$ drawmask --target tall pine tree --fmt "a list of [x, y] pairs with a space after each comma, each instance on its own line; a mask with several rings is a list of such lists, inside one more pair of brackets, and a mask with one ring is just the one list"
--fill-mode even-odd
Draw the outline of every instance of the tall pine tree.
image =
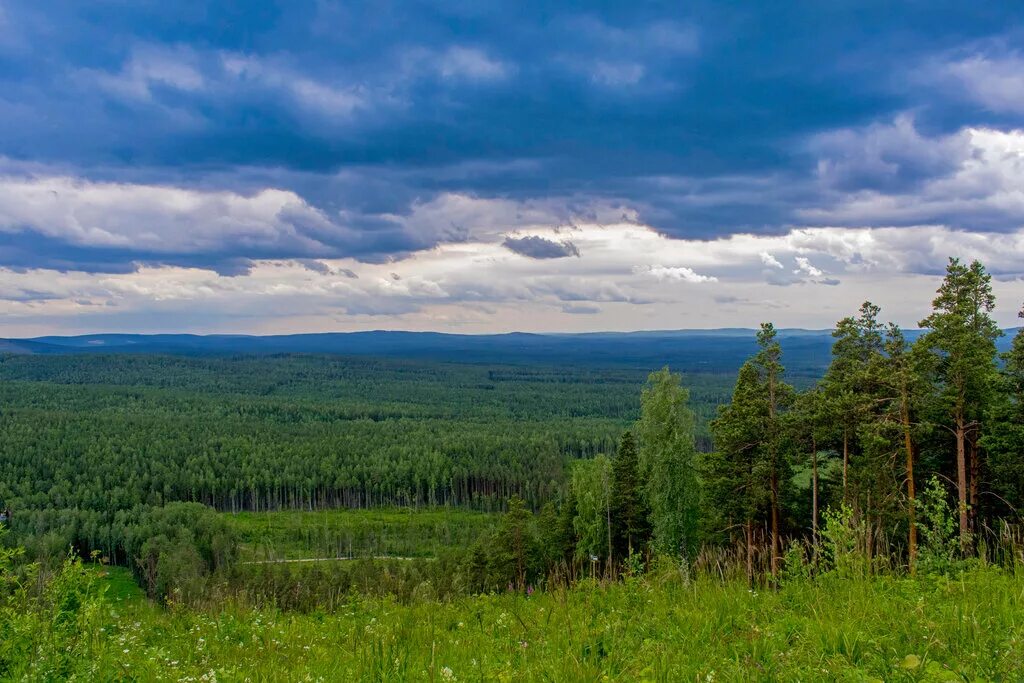
[[945, 425], [954, 435], [960, 537], [962, 549], [966, 550], [970, 536], [970, 509], [977, 510], [981, 468], [979, 447], [984, 409], [992, 397], [996, 376], [996, 340], [1001, 333], [991, 316], [995, 301], [991, 286], [991, 277], [980, 262], [974, 261], [968, 266], [951, 257], [947, 266], [945, 278], [934, 299], [932, 313], [919, 324], [928, 331], [919, 339], [920, 348], [930, 356], [932, 376], [939, 389], [940, 410], [945, 417]]

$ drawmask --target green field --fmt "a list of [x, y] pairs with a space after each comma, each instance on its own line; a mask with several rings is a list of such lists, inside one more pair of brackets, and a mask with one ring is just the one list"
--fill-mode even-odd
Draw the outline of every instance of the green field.
[[1024, 574], [980, 567], [956, 577], [845, 579], [827, 575], [815, 581], [788, 582], [779, 590], [748, 590], [745, 584], [700, 578], [688, 583], [675, 571], [608, 585], [580, 584], [576, 588], [526, 596], [515, 593], [472, 597], [441, 603], [425, 599], [401, 606], [392, 600], [351, 596], [345, 606], [331, 613], [298, 614], [225, 603], [207, 609], [159, 608], [148, 603], [99, 600], [72, 577], [31, 608], [5, 611], [0, 672], [12, 680], [113, 680], [514, 681], [576, 680], [641, 681], [1012, 681], [1024, 678]]
[[224, 513], [224, 517], [238, 534], [240, 559], [245, 562], [326, 558], [431, 558], [448, 549], [468, 547], [494, 527], [498, 516], [488, 513], [446, 508], [418, 509], [391, 509], [363, 510], [287, 511], [260, 513]]

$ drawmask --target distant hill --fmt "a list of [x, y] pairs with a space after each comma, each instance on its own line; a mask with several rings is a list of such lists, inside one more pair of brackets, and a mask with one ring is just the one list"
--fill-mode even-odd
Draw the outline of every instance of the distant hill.
[[[754, 329], [728, 328], [724, 329], [556, 334], [513, 333], [488, 335], [466, 335], [429, 332], [380, 331], [259, 336], [167, 334], [101, 334], [0, 340], [0, 353], [57, 354], [110, 353], [193, 355], [310, 354], [391, 357], [473, 363], [524, 364], [534, 363], [655, 368], [665, 364], [687, 371], [734, 371], [756, 348]], [[779, 333], [788, 370], [798, 374], [817, 374], [829, 363], [832, 339], [830, 330], [782, 329]], [[1007, 349], [1014, 330], [1009, 330], [999, 345]], [[914, 338], [921, 332], [911, 329], [907, 334]]]

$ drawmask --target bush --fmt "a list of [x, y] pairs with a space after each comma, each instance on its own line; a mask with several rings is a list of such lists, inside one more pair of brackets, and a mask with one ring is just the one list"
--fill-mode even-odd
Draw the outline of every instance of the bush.
[[933, 475], [921, 495], [915, 502], [919, 521], [918, 528], [921, 540], [918, 555], [917, 569], [921, 572], [939, 574], [947, 574], [963, 568], [965, 564], [961, 557], [960, 539], [958, 533], [958, 523], [948, 502], [948, 493], [939, 478]]
[[824, 523], [822, 535], [826, 561], [831, 574], [843, 578], [863, 578], [868, 575], [869, 561], [862, 544], [867, 532], [865, 523], [856, 519], [852, 509], [848, 504], [844, 503], [838, 508], [829, 508], [823, 513]]
[[226, 570], [234, 564], [237, 556], [237, 542], [235, 534], [226, 521], [210, 508], [196, 503], [173, 503], [166, 506], [147, 509], [127, 534], [126, 546], [136, 578], [151, 597], [165, 600], [194, 601], [204, 594], [209, 576], [219, 570]]

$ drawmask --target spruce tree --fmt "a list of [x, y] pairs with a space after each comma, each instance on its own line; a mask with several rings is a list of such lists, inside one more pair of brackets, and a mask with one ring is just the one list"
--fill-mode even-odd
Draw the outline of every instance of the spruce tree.
[[753, 579], [754, 521], [765, 516], [770, 535], [771, 571], [774, 578], [778, 574], [781, 557], [781, 504], [790, 478], [791, 458], [791, 435], [784, 415], [793, 402], [793, 389], [784, 380], [784, 368], [781, 362], [781, 349], [774, 326], [770, 323], [764, 323], [756, 336], [760, 350], [740, 368], [731, 403], [721, 409], [712, 427], [717, 449], [707, 460], [705, 469], [708, 487], [716, 494], [716, 504], [742, 522], [745, 531], [748, 577]]
[[615, 556], [621, 561], [628, 557], [630, 553], [645, 551], [650, 538], [650, 531], [649, 511], [643, 493], [643, 486], [639, 472], [639, 457], [636, 442], [632, 432], [628, 430], [622, 435], [613, 465], [611, 504], [611, 515], [613, 548]]
[[731, 528], [742, 527], [743, 534], [748, 582], [754, 583], [754, 569], [755, 525], [764, 521], [771, 501], [770, 488], [771, 475], [767, 449], [763, 441], [769, 419], [763, 382], [753, 361], [747, 361], [739, 371], [731, 402], [721, 408], [711, 427], [717, 449], [704, 460], [704, 478], [709, 506], [715, 510], [721, 522]]

